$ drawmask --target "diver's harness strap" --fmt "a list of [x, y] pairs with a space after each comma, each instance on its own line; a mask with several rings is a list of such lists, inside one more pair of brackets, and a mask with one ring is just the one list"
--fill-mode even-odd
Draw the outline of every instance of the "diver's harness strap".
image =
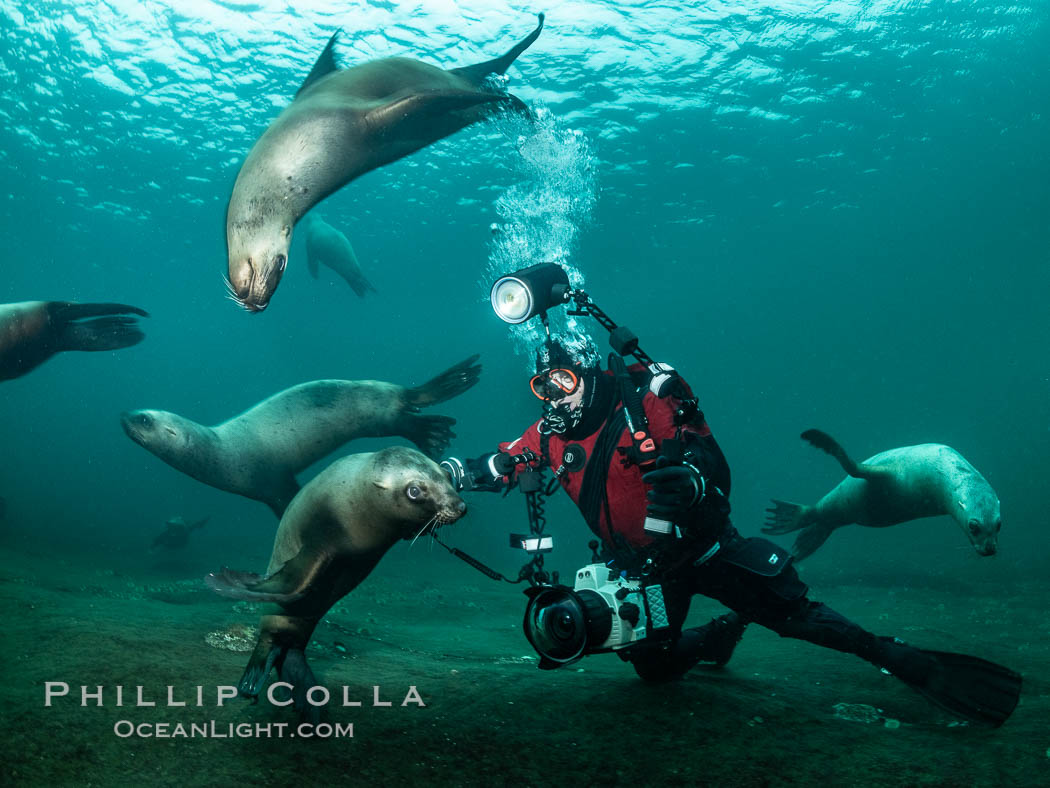
[[[648, 367], [648, 385], [642, 385], [659, 398], [674, 396], [679, 402], [674, 418], [676, 429], [674, 438], [657, 442], [648, 430], [649, 422], [643, 407], [643, 387], [638, 386], [621, 356], [610, 353], [608, 364], [618, 383], [623, 407], [617, 409], [607, 421], [595, 442], [580, 489], [580, 504], [586, 522], [593, 532], [600, 536], [601, 514], [603, 510], [610, 541], [609, 550], [616, 562], [627, 568], [647, 567], [651, 572], [659, 561], [667, 540], [643, 550], [631, 547], [625, 538], [614, 529], [607, 493], [608, 472], [616, 452], [623, 454], [623, 465], [636, 464], [643, 473], [651, 469], [662, 455], [673, 464], [689, 464], [682, 438], [684, 425], [703, 422], [703, 415], [694, 396], [687, 386], [670, 366], [653, 362]], [[705, 549], [698, 557], [694, 551], [689, 551], [689, 562], [698, 567], [709, 560], [721, 549], [721, 542], [716, 538], [712, 543], [703, 542]], [[624, 429], [630, 430], [632, 443], [630, 447], [618, 447]], [[668, 523], [667, 536], [675, 535], [675, 541], [684, 537], [680, 529]], [[699, 502], [707, 495], [706, 479], [703, 488], [698, 490]], [[658, 567], [665, 571], [678, 568], [681, 562], [676, 560], [670, 566]], [[544, 457], [550, 465], [547, 445], [542, 445]], [[703, 480], [700, 469], [692, 465]]]

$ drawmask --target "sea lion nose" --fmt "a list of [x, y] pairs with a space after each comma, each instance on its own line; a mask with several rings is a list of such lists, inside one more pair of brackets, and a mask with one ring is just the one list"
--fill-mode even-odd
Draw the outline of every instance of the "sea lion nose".
[[464, 501], [460, 500], [454, 507], [455, 511], [460, 515], [462, 515], [467, 511], [467, 506]]

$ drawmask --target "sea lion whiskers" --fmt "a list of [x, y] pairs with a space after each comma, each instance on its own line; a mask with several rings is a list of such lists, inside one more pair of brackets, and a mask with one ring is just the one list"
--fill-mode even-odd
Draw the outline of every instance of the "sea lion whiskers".
[[425, 523], [412, 540], [410, 544], [410, 550], [414, 545], [415, 543], [422, 534], [427, 531], [428, 528], [437, 524], [437, 515], [435, 514], [432, 518]]
[[227, 275], [223, 274], [221, 277], [226, 290], [226, 297], [246, 310], [249, 311], [247, 304], [237, 295]]

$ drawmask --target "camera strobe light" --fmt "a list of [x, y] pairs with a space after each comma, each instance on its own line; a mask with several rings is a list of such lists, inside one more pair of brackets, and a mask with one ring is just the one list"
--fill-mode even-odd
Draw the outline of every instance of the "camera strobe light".
[[490, 300], [495, 313], [504, 321], [511, 324], [522, 323], [537, 315], [545, 313], [551, 307], [564, 303], [570, 290], [568, 275], [561, 267], [553, 263], [542, 263], [515, 272], [499, 279], [492, 285]]

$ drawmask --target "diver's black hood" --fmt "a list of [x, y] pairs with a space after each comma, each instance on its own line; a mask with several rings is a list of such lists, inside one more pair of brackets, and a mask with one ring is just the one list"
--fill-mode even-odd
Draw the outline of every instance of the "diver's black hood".
[[599, 430], [606, 421], [618, 399], [616, 382], [613, 376], [602, 372], [598, 367], [586, 369], [582, 376], [584, 390], [581, 421], [574, 427], [566, 431], [562, 437], [571, 440], [582, 440]]

